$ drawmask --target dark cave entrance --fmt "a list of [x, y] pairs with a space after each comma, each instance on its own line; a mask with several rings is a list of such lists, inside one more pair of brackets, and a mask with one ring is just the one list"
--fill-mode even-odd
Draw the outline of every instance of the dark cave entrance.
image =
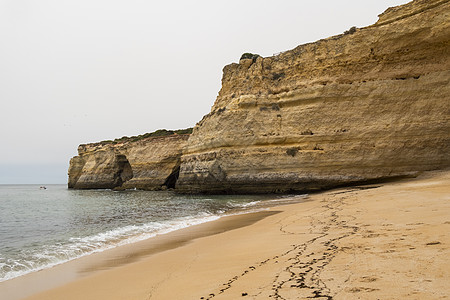
[[177, 164], [173, 169], [171, 173], [166, 179], [163, 185], [164, 186], [165, 186], [169, 189], [174, 189], [177, 181], [179, 177], [180, 169], [180, 164]]
[[118, 155], [117, 154], [116, 159], [118, 170], [114, 177], [114, 186], [116, 187], [120, 187], [125, 182], [133, 178], [133, 173], [132, 168], [126, 156], [124, 155]]

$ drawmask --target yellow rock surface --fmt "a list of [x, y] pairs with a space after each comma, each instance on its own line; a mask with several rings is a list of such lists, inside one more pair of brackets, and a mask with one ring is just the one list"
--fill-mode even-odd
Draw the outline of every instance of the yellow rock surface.
[[272, 57], [258, 57], [254, 62], [247, 58], [227, 66], [223, 70], [222, 87], [211, 111], [195, 127], [182, 158], [180, 176], [176, 188], [182, 192], [238, 193], [303, 191], [320, 189], [346, 184], [414, 175], [420, 171], [450, 167], [450, 1], [435, 0], [427, 1], [420, 0], [387, 10], [376, 24], [365, 28], [350, 30], [343, 34], [304, 45]]
[[152, 137], [132, 142], [127, 142], [114, 144], [106, 143], [96, 143], [84, 145], [80, 145], [78, 149], [78, 156], [73, 157], [70, 162], [68, 188], [85, 189], [93, 188], [98, 189], [102, 188], [115, 189], [131, 189], [136, 188], [150, 190], [155, 190], [174, 187], [179, 170], [182, 150], [185, 145], [189, 135], [173, 135], [165, 137]]

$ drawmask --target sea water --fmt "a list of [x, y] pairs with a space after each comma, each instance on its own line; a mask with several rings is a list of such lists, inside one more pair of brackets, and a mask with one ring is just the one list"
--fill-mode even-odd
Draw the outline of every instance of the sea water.
[[118, 192], [109, 190], [70, 190], [64, 185], [48, 185], [45, 189], [37, 185], [0, 185], [0, 282], [49, 267], [90, 254], [126, 244], [150, 238], [156, 235], [217, 219], [226, 214], [242, 213], [243, 211], [263, 209], [269, 203], [278, 203], [289, 201], [290, 197], [258, 196], [196, 196], [178, 195], [171, 191], [160, 191], [156, 192], [135, 190]]

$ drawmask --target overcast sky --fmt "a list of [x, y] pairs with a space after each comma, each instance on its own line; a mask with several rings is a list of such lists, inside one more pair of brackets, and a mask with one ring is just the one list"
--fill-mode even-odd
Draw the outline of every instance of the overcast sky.
[[0, 99], [1, 103], [0, 134], [0, 184], [15, 183], [66, 183], [69, 158], [77, 154], [79, 144], [150, 132], [160, 128], [175, 129], [191, 127], [209, 112], [219, 90], [223, 66], [238, 61], [242, 53], [251, 52], [266, 56], [293, 48], [298, 45], [341, 33], [353, 26], [364, 27], [377, 21], [377, 15], [389, 7], [407, 3], [407, 0], [284, 0], [278, 1], [256, 0], [200, 1], [86, 0], [0, 0]]

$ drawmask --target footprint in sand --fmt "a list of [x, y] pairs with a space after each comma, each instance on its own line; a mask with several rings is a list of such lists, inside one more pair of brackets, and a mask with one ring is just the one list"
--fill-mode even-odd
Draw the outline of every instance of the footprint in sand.
[[373, 276], [363, 276], [362, 278], [361, 276], [360, 282], [373, 282], [378, 280], [378, 278]]

